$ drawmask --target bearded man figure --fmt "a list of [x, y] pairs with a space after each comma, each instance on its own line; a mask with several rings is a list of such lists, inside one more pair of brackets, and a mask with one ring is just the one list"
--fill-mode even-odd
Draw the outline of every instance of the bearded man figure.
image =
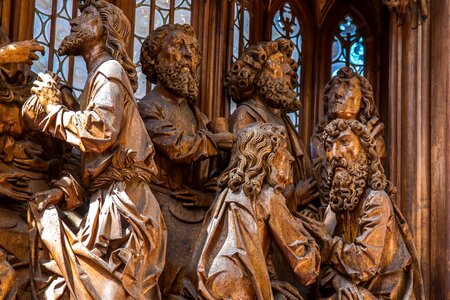
[[322, 100], [324, 113], [322, 119], [315, 128], [311, 140], [311, 151], [314, 173], [321, 195], [321, 203], [323, 207], [327, 207], [330, 188], [327, 183], [327, 171], [325, 170], [326, 158], [323, 137], [324, 128], [328, 123], [337, 118], [353, 120], [357, 120], [367, 127], [376, 141], [376, 149], [383, 164], [386, 157], [385, 145], [383, 137], [384, 125], [379, 119], [378, 111], [375, 103], [371, 85], [369, 81], [349, 67], [343, 67], [337, 73], [326, 85], [324, 89], [324, 95]]
[[297, 64], [291, 57], [293, 49], [293, 43], [285, 38], [274, 41], [264, 42], [249, 47], [234, 63], [225, 80], [225, 86], [229, 94], [238, 105], [237, 109], [233, 113], [230, 118], [230, 128], [234, 133], [252, 123], [259, 122], [276, 124], [284, 127], [288, 135], [288, 149], [295, 158], [293, 179], [296, 184], [295, 189], [291, 187], [286, 190], [285, 195], [289, 209], [294, 212], [301, 206], [306, 205], [318, 196], [310, 160], [297, 131], [287, 113], [298, 110], [301, 106], [294, 89], [298, 86]]
[[207, 209], [214, 198], [214, 189], [208, 189], [210, 180], [209, 158], [219, 155], [219, 149], [231, 149], [234, 135], [225, 131], [214, 133], [207, 129], [208, 119], [193, 103], [198, 93], [198, 85], [197, 72], [201, 61], [200, 46], [192, 27], [188, 25], [173, 24], [160, 27], [150, 33], [143, 43], [140, 60], [147, 79], [156, 85], [139, 103], [139, 110], [156, 150], [155, 159], [158, 170], [158, 176], [152, 178], [152, 188], [161, 207], [168, 229], [168, 256], [165, 270], [161, 282], [165, 295], [172, 294], [178, 279], [189, 262]]
[[332, 287], [333, 294], [329, 299], [424, 299], [422, 279], [412, 237], [404, 218], [391, 198], [395, 189], [385, 176], [376, 147], [376, 142], [368, 128], [357, 120], [334, 119], [324, 129], [324, 145], [327, 161], [328, 183], [331, 188], [329, 207], [325, 216], [325, 225], [302, 215], [303, 224], [322, 246], [321, 253], [322, 262], [325, 266], [321, 282], [323, 287]]
[[[81, 183], [78, 179], [73, 169], [65, 170], [63, 177], [53, 183], [53, 189], [33, 195], [35, 201], [29, 205], [29, 218], [32, 236], [33, 289], [35, 298], [52, 299], [159, 299], [160, 295], [157, 283], [165, 262], [166, 231], [161, 212], [148, 184], [152, 175], [156, 170], [153, 159], [154, 151], [151, 140], [139, 115], [133, 93], [137, 86], [137, 78], [134, 65], [126, 53], [126, 43], [131, 33], [130, 24], [121, 10], [104, 0], [92, 0], [80, 5], [81, 14], [70, 22], [72, 28], [71, 34], [64, 39], [58, 52], [61, 55], [83, 55], [89, 74], [80, 102], [81, 111], [72, 111], [62, 104], [62, 96], [51, 74], [40, 74], [32, 90], [34, 95], [28, 99], [23, 108], [23, 114], [39, 130], [71, 144], [81, 152]], [[78, 230], [68, 226], [60, 219], [61, 209], [72, 209], [83, 204], [88, 199], [88, 210]]]

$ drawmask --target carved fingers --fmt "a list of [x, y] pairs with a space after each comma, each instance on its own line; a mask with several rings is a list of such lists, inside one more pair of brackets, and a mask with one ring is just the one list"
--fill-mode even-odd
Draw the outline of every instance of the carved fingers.
[[320, 196], [315, 179], [312, 177], [308, 179], [303, 181], [299, 181], [296, 186], [294, 195], [298, 206], [303, 206], [307, 205], [312, 201]]
[[44, 108], [47, 112], [47, 107], [50, 105], [62, 105], [62, 94], [57, 87], [57, 82], [58, 80], [56, 75], [53, 72], [43, 73], [42, 72], [38, 74], [38, 79], [34, 81], [34, 85], [31, 91], [37, 96], [40, 103]]
[[20, 201], [26, 201], [30, 199], [31, 194], [31, 190], [28, 185], [29, 179], [26, 174], [20, 173], [4, 173], [0, 175], [0, 194], [13, 199]]
[[296, 216], [297, 216], [301, 219], [304, 226], [308, 231], [319, 243], [323, 245], [323, 244], [331, 239], [331, 237], [328, 232], [324, 224], [323, 223], [306, 216], [302, 214], [296, 214]]
[[235, 139], [235, 135], [229, 132], [221, 132], [213, 135], [216, 143], [218, 147], [224, 150], [231, 150]]
[[64, 196], [64, 192], [59, 188], [53, 188], [53, 189], [33, 194], [32, 198], [31, 200], [36, 202], [38, 205], [38, 211], [42, 211], [47, 207], [52, 204], [55, 205], [59, 203], [63, 200]]
[[45, 52], [44, 47], [35, 40], [30, 40], [28, 41], [23, 41], [12, 43], [8, 45], [3, 47], [1, 52], [3, 58], [1, 61], [5, 63], [25, 63], [31, 65], [33, 62], [33, 60], [37, 60], [39, 57], [35, 52], [39, 51], [43, 55]]

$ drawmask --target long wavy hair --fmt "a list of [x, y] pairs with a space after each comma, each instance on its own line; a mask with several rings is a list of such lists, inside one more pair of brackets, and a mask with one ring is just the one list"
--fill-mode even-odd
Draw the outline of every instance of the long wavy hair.
[[315, 134], [321, 134], [324, 128], [334, 117], [330, 114], [329, 109], [329, 94], [331, 90], [334, 86], [339, 85], [345, 82], [351, 80], [354, 76], [358, 79], [362, 95], [361, 108], [357, 118], [362, 124], [366, 124], [373, 116], [378, 117], [378, 111], [374, 101], [374, 98], [372, 88], [370, 82], [364, 77], [355, 72], [352, 68], [348, 67], [343, 67], [338, 71], [336, 76], [332, 77], [326, 85], [324, 89], [324, 95], [322, 99], [323, 105], [323, 109], [324, 113], [322, 119], [318, 124], [315, 130]]
[[134, 91], [136, 91], [138, 87], [138, 79], [135, 65], [132, 60], [128, 55], [126, 50], [126, 46], [129, 42], [130, 38], [132, 35], [130, 22], [124, 14], [122, 10], [104, 0], [92, 0], [80, 6], [80, 10], [82, 10], [88, 5], [94, 5], [100, 14], [105, 34], [106, 47], [111, 56], [121, 64], [126, 72]]
[[367, 157], [367, 161], [369, 162], [369, 171], [368, 186], [374, 190], [383, 190], [387, 192], [389, 196], [393, 196], [396, 192], [396, 189], [390, 181], [386, 178], [379, 154], [376, 150], [376, 140], [371, 135], [366, 125], [357, 120], [353, 120], [335, 119], [328, 124], [324, 129], [323, 138], [324, 143], [331, 143], [332, 140], [338, 137], [341, 133], [349, 128], [358, 137]]
[[276, 192], [282, 192], [286, 186], [277, 179], [277, 171], [273, 166], [272, 162], [277, 151], [284, 142], [285, 144], [286, 134], [285, 129], [279, 125], [257, 122], [250, 125], [238, 131], [236, 141], [232, 151], [232, 155], [229, 165], [219, 178], [218, 183], [221, 188], [228, 188], [234, 191], [238, 191], [241, 187], [247, 196], [253, 199], [260, 194], [262, 187], [265, 182], [274, 188]]

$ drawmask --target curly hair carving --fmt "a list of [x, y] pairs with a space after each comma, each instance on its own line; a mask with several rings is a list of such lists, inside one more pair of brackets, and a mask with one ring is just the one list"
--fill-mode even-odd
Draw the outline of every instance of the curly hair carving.
[[280, 192], [285, 189], [285, 185], [279, 182], [277, 178], [277, 171], [273, 166], [272, 162], [277, 151], [285, 141], [286, 137], [286, 130], [281, 126], [268, 123], [256, 122], [238, 131], [236, 141], [232, 151], [232, 156], [229, 165], [219, 178], [218, 183], [221, 188], [228, 188], [234, 191], [238, 191], [241, 187], [247, 196], [253, 198], [259, 195], [265, 181], [277, 191]]
[[163, 42], [171, 32], [176, 31], [180, 31], [186, 35], [194, 37], [196, 42], [194, 48], [198, 57], [201, 61], [201, 56], [200, 45], [197, 39], [196, 35], [192, 26], [187, 24], [168, 24], [157, 28], [147, 36], [142, 45], [141, 50], [140, 61], [142, 68], [143, 73], [144, 73], [149, 81], [155, 84], [157, 83], [157, 73], [156, 71], [157, 55], [161, 50]]
[[269, 57], [277, 53], [281, 53], [286, 56], [292, 69], [291, 76], [291, 83], [294, 89], [298, 86], [298, 77], [297, 73], [298, 67], [297, 63], [291, 57], [294, 47], [292, 41], [285, 39], [280, 39], [273, 41], [263, 42], [253, 45], [246, 49], [242, 55], [234, 62], [232, 67], [226, 76], [224, 83], [224, 85], [230, 95], [236, 103], [240, 103], [251, 98], [256, 93], [255, 88], [260, 88], [256, 81], [265, 64]]

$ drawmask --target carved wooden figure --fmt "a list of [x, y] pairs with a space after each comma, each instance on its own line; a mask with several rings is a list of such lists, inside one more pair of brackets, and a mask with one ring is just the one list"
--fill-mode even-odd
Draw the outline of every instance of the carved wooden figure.
[[[37, 129], [69, 143], [81, 152], [81, 172], [72, 168], [63, 170], [63, 176], [53, 183], [53, 189], [33, 195], [35, 202], [29, 205], [29, 220], [32, 231], [32, 271], [35, 296], [39, 298], [114, 299], [157, 299], [161, 296], [157, 283], [164, 266], [166, 246], [166, 229], [158, 204], [148, 184], [156, 169], [153, 159], [154, 149], [138, 111], [133, 93], [137, 86], [137, 78], [134, 65], [126, 52], [126, 44], [130, 36], [130, 24], [120, 9], [104, 0], [92, 0], [80, 5], [81, 14], [70, 22], [72, 31], [63, 41], [59, 50], [59, 55], [82, 55], [88, 70], [88, 79], [80, 100], [80, 110], [72, 111], [63, 104], [63, 97], [52, 74], [40, 74], [32, 90], [34, 95], [28, 99], [23, 108], [23, 114]], [[88, 210], [78, 230], [69, 227], [61, 218], [61, 209], [70, 210], [82, 205], [86, 200]]]
[[43, 52], [44, 48], [34, 40], [11, 43], [1, 31], [0, 65], [0, 258], [0, 299], [11, 299], [15, 296], [20, 299], [31, 298], [29, 286], [30, 279], [29, 275], [30, 249], [28, 239], [28, 228], [26, 222], [27, 202], [30, 198], [32, 193], [48, 189], [50, 180], [56, 176], [61, 167], [65, 147], [60, 143], [54, 142], [51, 138], [40, 133], [30, 131], [26, 126], [21, 114], [21, 109], [24, 102], [31, 94], [32, 83], [35, 77], [27, 67], [23, 68], [21, 64], [30, 64], [39, 57], [34, 52]]
[[[220, 176], [218, 182], [222, 189], [216, 198], [207, 225], [205, 242], [198, 265], [198, 290], [201, 299], [274, 299], [272, 288], [276, 291], [280, 284], [276, 282], [270, 282], [268, 265], [266, 261], [271, 241], [275, 242], [284, 260], [299, 282], [306, 285], [314, 282], [319, 271], [320, 259], [317, 247], [314, 241], [304, 228], [299, 220], [294, 218], [287, 208], [283, 194], [284, 189], [292, 182], [291, 164], [295, 160], [287, 149], [287, 134], [283, 126], [258, 122], [239, 130], [229, 166]], [[294, 289], [279, 291], [289, 299], [301, 299], [300, 293]]]
[[162, 26], [151, 32], [144, 42], [141, 51], [141, 59], [142, 69], [148, 80], [156, 84], [153, 90], [139, 102], [139, 110], [156, 150], [155, 160], [159, 175], [152, 178], [152, 189], [161, 206], [168, 228], [168, 254], [166, 267], [161, 284], [169, 295], [172, 286], [183, 269], [189, 262], [206, 210], [214, 198], [214, 189], [208, 191], [208, 186], [215, 187], [215, 182], [209, 181], [210, 171], [208, 158], [219, 155], [219, 149], [231, 149], [234, 136], [223, 127], [221, 132], [213, 133], [207, 129], [208, 119], [193, 103], [198, 91], [197, 73], [201, 60], [199, 41], [190, 25], [175, 24]]
[[299, 109], [300, 103], [294, 89], [298, 85], [297, 64], [291, 57], [293, 45], [290, 40], [280, 39], [275, 41], [259, 43], [248, 48], [234, 63], [224, 82], [228, 92], [239, 105], [230, 118], [230, 129], [235, 132], [249, 124], [259, 121], [276, 124], [283, 126], [288, 134], [288, 148], [294, 157], [294, 177], [295, 189], [288, 188], [286, 194], [289, 208], [295, 212], [300, 205], [306, 205], [318, 196], [310, 160], [296, 129], [287, 113]]
[[376, 142], [367, 126], [356, 120], [334, 119], [324, 129], [323, 136], [327, 162], [328, 182], [330, 188], [329, 207], [325, 216], [325, 224], [301, 215], [304, 225], [322, 247], [321, 256], [323, 265], [322, 286], [331, 287], [334, 293], [329, 299], [424, 299], [421, 274], [411, 234], [407, 224], [391, 197], [395, 189], [385, 176], [376, 147]]
[[324, 112], [322, 119], [316, 127], [311, 138], [311, 150], [314, 172], [315, 177], [318, 183], [321, 194], [323, 205], [326, 206], [328, 202], [329, 190], [326, 179], [327, 173], [324, 166], [326, 160], [323, 136], [323, 132], [326, 125], [331, 121], [337, 118], [353, 120], [358, 120], [367, 127], [376, 141], [376, 149], [383, 164], [386, 157], [385, 145], [383, 135], [384, 124], [378, 119], [378, 111], [374, 101], [372, 88], [368, 80], [355, 72], [351, 67], [343, 67], [338, 71], [337, 75], [330, 80], [325, 87], [323, 100]]

